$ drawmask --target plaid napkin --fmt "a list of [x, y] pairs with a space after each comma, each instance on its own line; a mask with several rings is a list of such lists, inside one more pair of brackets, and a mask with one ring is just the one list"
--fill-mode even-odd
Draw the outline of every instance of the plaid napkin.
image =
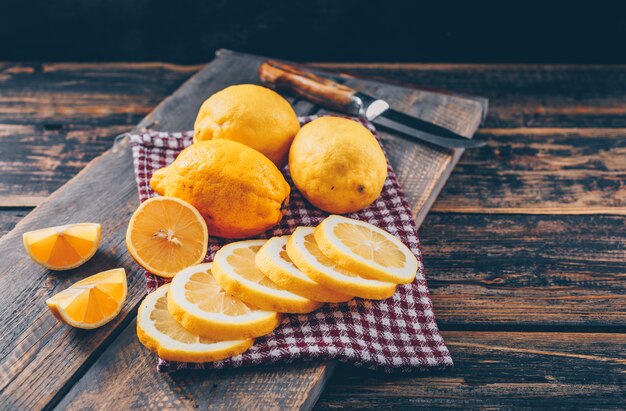
[[[356, 298], [348, 303], [327, 304], [313, 313], [302, 315], [288, 314], [281, 325], [271, 334], [256, 339], [255, 343], [247, 352], [229, 359], [211, 363], [192, 363], [170, 362], [159, 358], [157, 369], [161, 372], [190, 369], [230, 368], [297, 360], [334, 359], [360, 366], [388, 371], [451, 367], [453, 362], [437, 327], [424, 273], [417, 231], [410, 208], [398, 183], [393, 169], [388, 164], [388, 175], [381, 196], [369, 207], [348, 217], [369, 222], [399, 237], [418, 258], [419, 264], [416, 280], [410, 284], [399, 286], [392, 297], [383, 301], [373, 301]], [[149, 181], [154, 171], [171, 163], [181, 151], [192, 143], [193, 131], [181, 132], [150, 132], [130, 136], [137, 183], [141, 202], [156, 195], [150, 188]], [[289, 209], [278, 226], [264, 234], [262, 238], [289, 234], [298, 226], [315, 226], [328, 215], [307, 202], [294, 186], [286, 169], [285, 177], [292, 187]], [[212, 261], [216, 251], [229, 241], [211, 237], [206, 261]], [[154, 291], [164, 280], [146, 272], [148, 292]], [[372, 123], [358, 120], [369, 129], [376, 135]], [[301, 117], [300, 122], [304, 124], [317, 117]]]

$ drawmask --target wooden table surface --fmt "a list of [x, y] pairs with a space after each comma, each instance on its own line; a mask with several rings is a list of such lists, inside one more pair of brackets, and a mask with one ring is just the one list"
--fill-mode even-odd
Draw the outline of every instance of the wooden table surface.
[[[623, 408], [626, 404], [626, 76], [626, 66], [439, 65], [435, 64], [322, 64], [323, 68], [336, 69], [356, 75], [382, 78], [408, 86], [441, 88], [490, 98], [489, 116], [477, 137], [489, 142], [486, 148], [466, 151], [420, 230], [426, 272], [438, 321], [457, 366], [449, 371], [406, 374], [382, 374], [339, 364], [317, 403], [316, 409], [393, 408], [546, 408]], [[131, 129], [162, 100], [201, 67], [157, 63], [39, 64], [3, 63], [0, 72], [0, 235], [5, 234], [37, 205], [111, 145], [116, 135]], [[113, 336], [86, 367], [79, 369], [63, 392], [56, 394], [48, 407], [73, 408], [67, 397], [95, 383], [84, 376], [99, 375], [100, 395], [87, 396], [91, 408], [152, 406], [162, 408], [205, 408], [200, 391], [217, 389], [195, 372], [156, 376], [148, 383], [107, 380], [107, 360], [115, 346], [137, 343], [123, 334]], [[141, 348], [133, 354], [143, 357], [146, 368], [154, 368], [154, 356]], [[177, 398], [158, 396], [159, 386], [177, 394]], [[0, 374], [0, 394], [7, 383]]]

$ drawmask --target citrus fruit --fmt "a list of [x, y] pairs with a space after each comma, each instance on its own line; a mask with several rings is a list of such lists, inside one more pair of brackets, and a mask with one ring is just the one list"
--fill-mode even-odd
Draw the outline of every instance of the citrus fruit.
[[280, 288], [259, 270], [255, 262], [255, 256], [266, 240], [249, 240], [232, 243], [223, 247], [216, 253], [212, 268], [213, 274], [218, 284], [227, 291], [247, 303], [262, 309], [288, 313], [307, 313], [321, 307], [322, 303], [301, 296]]
[[57, 318], [67, 324], [77, 328], [88, 329], [98, 328], [109, 322], [119, 314], [126, 299], [127, 293], [127, 281], [125, 271], [122, 267], [96, 274], [79, 281], [62, 291], [49, 298], [45, 303]]
[[369, 223], [331, 214], [315, 230], [315, 240], [322, 252], [339, 266], [350, 271], [357, 272], [367, 277], [402, 284], [411, 283], [415, 278], [418, 267], [418, 261], [410, 249], [397, 238], [389, 233]]
[[211, 271], [211, 262], [190, 267], [178, 273], [173, 279], [168, 294], [168, 309], [172, 316], [186, 329], [195, 334], [215, 339], [225, 340], [257, 337], [270, 333], [280, 324], [281, 318], [280, 314], [274, 311], [261, 310], [247, 304], [223, 290], [217, 283]]
[[179, 199], [171, 197], [154, 197], [142, 203], [131, 217], [126, 234], [126, 243], [129, 252], [141, 266], [150, 272], [163, 277], [170, 278], [184, 268], [202, 261], [207, 251], [208, 243], [208, 233], [204, 219], [194, 207]]
[[67, 270], [78, 267], [90, 259], [96, 252], [99, 244], [101, 233], [101, 224], [89, 223], [82, 223], [46, 228], [23, 233], [23, 242], [27, 253], [37, 263], [49, 269], [56, 270]]
[[146, 296], [140, 306], [137, 317], [137, 336], [141, 343], [164, 360], [190, 362], [208, 362], [221, 360], [244, 352], [253, 345], [254, 339], [241, 339], [222, 341], [201, 337], [188, 331], [179, 324], [170, 314], [167, 307], [167, 295], [171, 284], [166, 284]]
[[289, 201], [290, 187], [274, 164], [257, 151], [237, 142], [225, 140], [200, 141], [183, 150], [172, 164], [155, 172], [150, 182], [151, 186], [158, 194], [177, 197], [195, 206], [205, 219], [211, 235], [227, 238], [244, 238], [259, 234], [274, 226], [282, 219]]
[[300, 128], [299, 122], [293, 108], [285, 99], [275, 92], [265, 87], [249, 84], [243, 84], [228, 87], [214, 94], [203, 103], [198, 113], [194, 128], [194, 141], [201, 141], [215, 139], [221, 139], [237, 141], [261, 152], [281, 169], [286, 163], [290, 145], [294, 137]]
[[303, 126], [293, 141], [289, 156], [289, 168], [294, 184], [307, 200], [317, 207], [328, 212], [340, 214], [355, 212], [367, 207], [380, 195], [387, 176], [387, 164], [385, 156], [380, 145], [372, 133], [358, 122], [344, 118], [327, 116], [316, 119]]
[[263, 245], [256, 255], [255, 260], [257, 266], [262, 273], [281, 288], [315, 301], [331, 303], [344, 302], [352, 299], [352, 296], [338, 292], [323, 286], [314, 281], [297, 268], [288, 255], [285, 247], [290, 236], [272, 237]]
[[286, 248], [289, 256], [298, 268], [318, 283], [342, 293], [354, 295], [358, 297], [372, 299], [387, 299], [395, 292], [396, 284], [365, 278], [354, 272], [339, 267], [335, 262], [324, 255], [317, 245], [314, 235], [314, 227], [298, 227], [288, 240]]

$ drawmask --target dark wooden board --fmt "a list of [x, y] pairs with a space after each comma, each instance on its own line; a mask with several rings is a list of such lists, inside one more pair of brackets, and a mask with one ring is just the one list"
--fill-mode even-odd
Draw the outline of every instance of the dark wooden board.
[[419, 232], [424, 254], [424, 265], [438, 321], [442, 328], [493, 328], [514, 330], [525, 329], [562, 329], [567, 326], [582, 327], [617, 327], [626, 333], [626, 284], [623, 277], [626, 272], [626, 220], [621, 216], [593, 215], [569, 216], [462, 214], [435, 213], [430, 213]]
[[16, 224], [30, 212], [30, 208], [5, 208], [0, 211], [0, 238], [5, 234], [11, 230]]
[[489, 141], [485, 148], [468, 151], [438, 199], [433, 211], [476, 213], [580, 214], [609, 214], [626, 215], [626, 129], [482, 129], [477, 138]]
[[70, 64], [5, 64], [0, 65], [0, 170], [3, 176], [0, 182], [0, 206], [35, 206], [83, 168], [87, 163], [110, 147], [115, 136], [132, 128], [162, 100], [200, 67], [196, 66], [180, 66], [158, 63]]
[[626, 334], [573, 333], [469, 332], [444, 332], [443, 335], [455, 361], [455, 368], [442, 372], [403, 374], [385, 374], [362, 370], [356, 371], [349, 366], [339, 365], [316, 408], [320, 410], [340, 409], [345, 410], [366, 409], [387, 410], [410, 409], [559, 409], [623, 409], [626, 402], [626, 358]]
[[[622, 285], [624, 238], [622, 216], [580, 216], [468, 215], [453, 213], [454, 201], [467, 205], [486, 205], [487, 212], [528, 212], [528, 207], [558, 198], [557, 186], [551, 183], [567, 165], [549, 169], [540, 158], [547, 155], [550, 160], [567, 159], [590, 171], [571, 176], [566, 190], [579, 185], [582, 194], [607, 180], [606, 190], [595, 190], [595, 197], [617, 192], [609, 182], [612, 168], [621, 157], [610, 146], [623, 130], [576, 128], [611, 126], [624, 119], [617, 109], [610, 113], [624, 93], [624, 77], [613, 67], [550, 67], [546, 70], [528, 66], [393, 65], [375, 68], [378, 76], [401, 80], [490, 96], [490, 119], [497, 115], [499, 122], [482, 134], [497, 148], [502, 137], [516, 148], [501, 159], [482, 150], [465, 152], [434, 208], [446, 202], [444, 213], [430, 213], [419, 231], [424, 248], [426, 270], [439, 322], [443, 329], [466, 330], [444, 333], [457, 364], [455, 370], [421, 375], [388, 376], [340, 365], [318, 403], [321, 409], [449, 407], [454, 408], [541, 408], [544, 403], [556, 408], [624, 408], [616, 390], [623, 390], [624, 382], [612, 362], [568, 362], [594, 353], [591, 346], [606, 357], [623, 354], [609, 334], [595, 334], [595, 342], [577, 335], [578, 346], [563, 331], [593, 332], [599, 330], [625, 332]], [[144, 101], [157, 102], [165, 91], [151, 78], [189, 75], [183, 67], [158, 64], [113, 64], [60, 65], [57, 71], [71, 72], [72, 80], [56, 83], [36, 65], [4, 65], [19, 82], [0, 76], [0, 96], [11, 87], [11, 99], [0, 98], [0, 136], [20, 135], [14, 144], [28, 146], [55, 129], [34, 128], [32, 136], [20, 130], [30, 122], [64, 123], [67, 128], [81, 123], [86, 137], [92, 110], [80, 111], [62, 94], [108, 94], [108, 83], [124, 85], [118, 100], [145, 111]], [[248, 381], [248, 388], [260, 387], [281, 371], [269, 369], [258, 380], [233, 372], [229, 381], [200, 373], [186, 373], [178, 379], [153, 374], [154, 359], [135, 340], [132, 323], [94, 365], [98, 371], [86, 374], [62, 405], [77, 403], [87, 408], [110, 408], [111, 403], [159, 406], [163, 408], [205, 407], [225, 398], [214, 391], [233, 390], [233, 402], [242, 399], [233, 375]], [[55, 161], [70, 162], [76, 171], [88, 160], [77, 153], [77, 145], [59, 138], [45, 140], [57, 149], [44, 151]], [[42, 187], [50, 181], [50, 191], [71, 175], [56, 167], [48, 177], [38, 171], [29, 183]], [[491, 190], [499, 192], [505, 183], [497, 176], [504, 173], [526, 184], [509, 197], [491, 195]], [[45, 119], [40, 108], [31, 113], [28, 107], [50, 93], [55, 88], [55, 112]], [[122, 127], [136, 123], [136, 115], [110, 115], [110, 122], [99, 127], [111, 127], [109, 139]], [[0, 214], [0, 223], [9, 229], [29, 208], [5, 208]], [[520, 337], [526, 338], [521, 346], [543, 353], [520, 355], [507, 350], [484, 349], [485, 345], [511, 348]], [[527, 153], [545, 137], [565, 146], [564, 150], [540, 144], [535, 156]], [[140, 354], [146, 373], [133, 373], [130, 358]], [[512, 316], [530, 301], [528, 321]], [[91, 151], [90, 144], [106, 145], [83, 136], [84, 150]], [[29, 186], [13, 186], [13, 194], [27, 193]], [[373, 69], [361, 64], [359, 74], [373, 75]], [[117, 100], [102, 100], [100, 109], [117, 104]], [[46, 144], [35, 144], [34, 157], [46, 149]], [[539, 173], [546, 183], [541, 187], [531, 175]], [[128, 346], [123, 356], [115, 356], [116, 348]], [[619, 196], [602, 197], [619, 205]], [[127, 365], [130, 377], [116, 372]], [[541, 320], [540, 313], [560, 312]], [[589, 198], [592, 204], [603, 204], [601, 198]], [[290, 404], [298, 404], [303, 398], [297, 394]], [[550, 107], [559, 107], [564, 114], [556, 115]], [[388, 152], [394, 140], [384, 138]], [[530, 120], [533, 128], [525, 127], [521, 119]], [[96, 351], [79, 375], [101, 351]], [[478, 334], [467, 330], [495, 330]], [[606, 171], [594, 166], [606, 162]], [[473, 174], [471, 180], [463, 180], [465, 173]], [[552, 127], [571, 126], [576, 129], [557, 129]], [[266, 401], [260, 389], [254, 392]], [[392, 151], [401, 159], [402, 150]], [[518, 128], [503, 131], [494, 127]], [[562, 353], [548, 356], [543, 351]], [[467, 334], [462, 341], [455, 334]], [[96, 95], [83, 100], [99, 100]], [[73, 149], [58, 148], [62, 143]], [[66, 124], [64, 115], [73, 117]]]
[[408, 64], [326, 63], [315, 65], [321, 68], [330, 68], [358, 76], [389, 79], [423, 88], [433, 88], [483, 96], [489, 98], [490, 108], [485, 127], [492, 128], [539, 127], [584, 128], [609, 128], [626, 127], [626, 108], [623, 104], [626, 94], [626, 73], [624, 66], [488, 64]]
[[[581, 172], [589, 165], [626, 160], [620, 151], [602, 149], [625, 133], [624, 129], [592, 129], [588, 127], [625, 127], [622, 102], [626, 96], [626, 78], [619, 67], [600, 66], [448, 65], [419, 64], [369, 65], [325, 64], [324, 68], [377, 77], [411, 87], [443, 88], [488, 96], [492, 102], [486, 128], [478, 137], [490, 140], [490, 148], [466, 152], [434, 209], [441, 211], [567, 213], [592, 212], [621, 212], [624, 202], [611, 171], [595, 168], [589, 173], [571, 177], [572, 183], [563, 188], [558, 172], [572, 173], [566, 163], [548, 170], [531, 152], [552, 158], [572, 157]], [[0, 184], [0, 206], [35, 206], [111, 144], [113, 137], [131, 127], [199, 67], [154, 63], [64, 64], [4, 64], [0, 65], [0, 167], [3, 174]], [[584, 194], [585, 200], [576, 204], [577, 186], [582, 190], [589, 187], [597, 195], [597, 187], [605, 188], [609, 196]], [[516, 184], [501, 206], [500, 197], [491, 195], [491, 191], [500, 192], [507, 187], [503, 173]], [[497, 153], [496, 149], [514, 140], [516, 147], [509, 152]], [[557, 146], [537, 145], [543, 137], [556, 141]], [[560, 203], [560, 187], [567, 194]], [[559, 151], [561, 140], [565, 141], [564, 152]], [[553, 114], [558, 106], [563, 114]]]
[[[129, 352], [131, 345], [119, 341], [136, 341], [133, 327], [123, 328], [129, 323], [138, 304], [145, 293], [141, 278], [123, 246], [123, 233], [130, 214], [137, 203], [129, 148], [122, 144], [118, 149], [97, 159], [67, 184], [45, 201], [0, 241], [0, 255], [10, 269], [0, 280], [0, 287], [12, 287], [0, 314], [13, 320], [3, 324], [0, 331], [4, 337], [0, 345], [0, 366], [5, 372], [0, 380], [3, 403], [15, 408], [35, 408], [54, 405], [88, 367], [83, 381], [100, 381], [101, 385], [78, 383], [86, 389], [80, 391], [72, 390], [65, 401], [100, 390], [106, 399], [115, 393], [105, 390], [107, 382], [96, 378], [104, 360], [111, 355], [123, 361], [110, 360], [106, 363], [115, 382], [134, 375], [140, 383], [154, 377], [154, 370], [145, 366], [153, 356], [145, 350], [135, 353]], [[58, 324], [48, 313], [43, 302], [48, 296], [72, 283], [86, 272], [92, 273], [112, 266], [126, 266], [129, 272], [129, 297], [124, 311], [113, 323], [94, 332], [80, 333]], [[198, 107], [207, 96], [228, 85], [245, 82], [257, 82], [256, 73], [260, 59], [224, 51], [214, 62], [195, 75], [141, 122], [139, 127], [160, 130], [181, 130], [191, 128]], [[38, 227], [69, 222], [70, 217], [73, 221], [96, 221], [104, 223], [102, 249], [114, 252], [103, 253], [78, 270], [60, 275], [53, 275], [24, 259], [19, 238], [22, 232]], [[331, 370], [328, 364], [283, 367], [281, 383], [270, 375], [251, 373], [247, 388], [236, 397], [229, 393], [199, 391], [205, 400], [221, 406], [250, 405], [250, 392], [254, 392], [252, 380], [275, 394], [266, 398], [254, 397], [258, 406], [275, 406], [285, 400], [307, 409], [313, 404]], [[297, 102], [296, 107], [300, 114], [310, 114], [316, 109], [306, 102]], [[428, 167], [428, 161], [439, 162], [445, 157], [422, 154], [423, 163], [415, 165]], [[406, 142], [404, 152], [409, 153], [429, 149]], [[100, 359], [95, 359], [121, 331], [121, 335]], [[136, 392], [136, 386], [124, 385], [123, 396]], [[408, 107], [414, 102], [402, 96], [397, 104]], [[215, 373], [211, 380], [228, 378], [227, 374]], [[446, 118], [440, 108], [433, 106], [440, 118]], [[444, 177], [441, 173], [429, 175], [432, 180]], [[430, 191], [425, 191], [420, 194], [430, 198]], [[459, 116], [456, 108], [449, 115]], [[109, 190], [114, 181], [116, 191]], [[19, 317], [9, 315], [20, 311]], [[45, 282], [51, 286], [41, 288]], [[43, 380], [46, 384], [34, 384]]]

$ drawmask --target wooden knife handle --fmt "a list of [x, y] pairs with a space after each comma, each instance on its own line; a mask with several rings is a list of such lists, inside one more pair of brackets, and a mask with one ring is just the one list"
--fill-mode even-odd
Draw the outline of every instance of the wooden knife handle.
[[328, 108], [333, 109], [352, 115], [359, 115], [362, 104], [359, 98], [355, 96], [356, 91], [348, 87], [325, 78], [320, 77], [312, 73], [290, 65], [284, 64], [271, 60], [267, 60], [260, 65], [259, 70], [259, 77], [264, 84], [274, 89], [278, 89], [289, 90], [311, 101]]

